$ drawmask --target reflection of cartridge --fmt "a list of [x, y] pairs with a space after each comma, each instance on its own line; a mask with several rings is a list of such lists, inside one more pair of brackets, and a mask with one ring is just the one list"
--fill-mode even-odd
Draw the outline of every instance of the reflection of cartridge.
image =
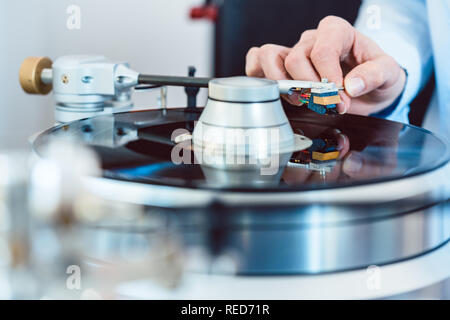
[[337, 143], [336, 139], [327, 137], [325, 138], [318, 138], [312, 140], [312, 145], [308, 149], [304, 150], [294, 153], [291, 158], [290, 162], [300, 164], [308, 164], [312, 162], [319, 163], [327, 162], [335, 160], [339, 157], [340, 153], [337, 149]]
[[308, 149], [311, 153], [311, 157], [313, 162], [321, 162], [334, 160], [339, 157], [339, 151], [337, 151], [337, 143], [336, 139], [332, 138], [320, 138], [318, 139], [314, 139], [312, 146]]
[[334, 160], [338, 158], [339, 156], [339, 151], [321, 152], [316, 151], [312, 152], [312, 159], [316, 161], [322, 161], [320, 162]]

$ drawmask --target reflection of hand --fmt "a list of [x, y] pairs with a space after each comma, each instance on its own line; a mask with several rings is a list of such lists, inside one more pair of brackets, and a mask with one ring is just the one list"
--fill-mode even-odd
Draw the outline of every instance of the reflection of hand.
[[386, 176], [392, 172], [396, 167], [397, 161], [395, 152], [391, 152], [383, 153], [385, 157], [381, 156], [382, 152], [380, 150], [380, 156], [376, 157], [366, 152], [360, 152], [352, 151], [343, 159], [342, 170], [343, 172], [350, 177], [356, 180], [366, 179]]
[[[304, 31], [298, 43], [292, 48], [269, 44], [263, 46], [259, 48], [251, 48], [247, 54], [246, 67], [247, 76], [262, 77], [277, 80], [288, 79], [318, 81], [322, 78], [327, 78], [338, 86], [345, 86], [345, 92], [341, 92], [342, 102], [336, 107], [340, 113], [350, 113], [366, 115], [380, 111], [393, 103], [403, 90], [406, 80], [406, 74], [393, 58], [386, 54], [376, 43], [359, 32], [349, 22], [337, 17], [329, 16], [320, 21], [317, 29]], [[293, 99], [294, 105], [299, 103]], [[292, 99], [288, 97], [289, 103]]]
[[397, 168], [397, 154], [399, 133], [402, 127], [397, 125], [387, 124], [380, 128], [372, 128], [377, 132], [367, 143], [369, 144], [360, 152], [352, 150], [342, 159], [342, 171], [348, 176], [356, 180], [377, 178], [391, 174]]

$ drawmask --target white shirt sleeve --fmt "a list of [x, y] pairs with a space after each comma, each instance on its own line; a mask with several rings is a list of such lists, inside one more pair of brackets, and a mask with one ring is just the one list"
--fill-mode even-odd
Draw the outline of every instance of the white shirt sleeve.
[[427, 6], [425, 0], [365, 0], [361, 6], [355, 26], [358, 30], [375, 41], [384, 51], [395, 59], [408, 73], [407, 81], [403, 95], [396, 109], [388, 118], [392, 120], [404, 122], [408, 122], [409, 105], [428, 79], [432, 70], [432, 52], [430, 36], [428, 25], [427, 10]]

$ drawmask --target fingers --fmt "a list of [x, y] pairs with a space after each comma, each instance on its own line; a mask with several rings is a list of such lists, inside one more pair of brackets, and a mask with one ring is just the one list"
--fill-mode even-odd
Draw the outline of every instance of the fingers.
[[321, 20], [317, 29], [316, 40], [310, 54], [310, 58], [314, 66], [321, 78], [325, 78], [339, 86], [343, 86], [343, 74], [341, 66], [341, 59], [343, 59], [349, 54], [352, 49], [355, 38], [355, 29], [346, 21], [344, 19], [332, 16], [329, 16]]
[[355, 37], [355, 30], [348, 22], [341, 18], [330, 16], [323, 19], [316, 30], [308, 30], [303, 33], [299, 41], [292, 49], [272, 44], [262, 46], [261, 48], [251, 48], [247, 55], [246, 74], [252, 76], [264, 76], [273, 79], [284, 79], [292, 77], [293, 79], [302, 80], [318, 81], [322, 78], [326, 78], [335, 83], [339, 86], [343, 86], [343, 73], [341, 68], [340, 61], [351, 51]]
[[339, 114], [344, 114], [350, 109], [351, 103], [351, 99], [349, 96], [349, 95], [342, 91], [340, 91], [339, 94], [341, 101], [339, 104], [337, 104], [336, 108]]
[[283, 46], [268, 44], [258, 48], [251, 48], [248, 53], [246, 59], [246, 73], [248, 76], [259, 77], [264, 77], [275, 80], [281, 80], [290, 79], [290, 78], [284, 66], [285, 59], [291, 49]]
[[311, 171], [306, 168], [295, 167], [291, 167], [287, 166], [284, 171], [282, 177], [283, 180], [286, 184], [291, 185], [296, 185], [301, 184], [308, 180], [308, 179], [311, 175]]
[[260, 50], [260, 62], [264, 73], [266, 78], [276, 80], [280, 80], [291, 79], [286, 71], [284, 64], [286, 56], [287, 56], [291, 49], [281, 46], [268, 44], [261, 47]]
[[[341, 61], [345, 59], [350, 53], [353, 47], [355, 40], [355, 30], [346, 20], [333, 16], [328, 16], [320, 21], [317, 31], [316, 40], [310, 54], [310, 59], [321, 78], [326, 78], [338, 86], [342, 86], [344, 82]], [[340, 92], [341, 102], [337, 106], [337, 111], [341, 114], [346, 113], [350, 108], [351, 98], [344, 92]]]
[[248, 52], [246, 58], [246, 74], [247, 76], [256, 77], [264, 77], [264, 73], [261, 64], [259, 60], [259, 49], [261, 48], [256, 47], [252, 47]]
[[338, 159], [340, 160], [344, 158], [347, 154], [349, 152], [350, 148], [349, 138], [345, 135], [341, 133], [340, 132], [337, 136], [337, 150], [339, 151], [339, 155]]
[[309, 57], [312, 49], [316, 40], [316, 30], [306, 30], [302, 35], [299, 42], [295, 45], [285, 60], [285, 66], [286, 70], [292, 78], [298, 80], [315, 81], [319, 81], [320, 79], [319, 75], [316, 71]]
[[357, 66], [346, 75], [345, 80], [345, 88], [347, 93], [353, 98], [361, 96], [377, 89], [388, 88], [392, 87], [400, 78], [402, 71], [394, 59], [386, 55], [381, 55], [375, 59], [367, 61]]
[[369, 114], [381, 110], [392, 103], [403, 90], [406, 79], [406, 75], [393, 58], [385, 54], [375, 42], [361, 34], [344, 19], [332, 16], [322, 19], [316, 30], [308, 30], [303, 33], [299, 41], [292, 49], [272, 44], [250, 49], [247, 55], [246, 74], [255, 77], [264, 77], [275, 80], [288, 79], [315, 81], [325, 78], [339, 86], [344, 86], [346, 90], [339, 92], [342, 101], [337, 106], [337, 111], [342, 114], [348, 111], [359, 114]]
[[342, 170], [345, 174], [354, 179], [367, 179], [379, 177], [384, 175], [389, 174], [395, 169], [396, 165], [396, 158], [392, 156], [382, 161], [374, 158], [362, 152], [351, 151], [343, 160]]
[[[309, 30], [304, 32], [300, 40], [294, 47], [285, 60], [285, 67], [291, 78], [301, 80], [320, 81], [321, 78], [325, 78], [339, 86], [343, 86], [343, 72], [341, 66], [341, 59], [344, 59], [352, 49], [355, 38], [355, 32], [352, 26], [346, 21], [337, 17], [330, 16], [323, 19], [320, 23], [317, 30]], [[337, 104], [337, 111], [342, 114], [346, 112], [350, 108], [351, 98], [344, 92], [340, 93], [342, 103]]]

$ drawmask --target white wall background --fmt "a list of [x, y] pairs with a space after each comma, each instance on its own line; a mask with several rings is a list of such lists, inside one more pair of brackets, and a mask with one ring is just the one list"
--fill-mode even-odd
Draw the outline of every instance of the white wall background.
[[[186, 75], [188, 65], [196, 65], [198, 76], [212, 76], [212, 35], [213, 25], [206, 21], [193, 21], [189, 19], [189, 10], [192, 6], [203, 4], [201, 0], [0, 0], [0, 109], [0, 149], [25, 147], [30, 136], [39, 131], [49, 127], [54, 123], [52, 99], [51, 95], [47, 96], [26, 95], [21, 89], [18, 80], [18, 72], [21, 62], [28, 56], [48, 56], [54, 60], [60, 56], [70, 54], [100, 54], [112, 59], [130, 62], [132, 68], [139, 72], [175, 75]], [[70, 30], [65, 26], [69, 16], [66, 12], [67, 7], [74, 4], [81, 8], [81, 30]], [[168, 106], [185, 106], [186, 97], [182, 88], [168, 88]], [[156, 93], [136, 93], [134, 96], [135, 106], [156, 106]], [[204, 90], [199, 97], [199, 103], [204, 103], [206, 96]]]

